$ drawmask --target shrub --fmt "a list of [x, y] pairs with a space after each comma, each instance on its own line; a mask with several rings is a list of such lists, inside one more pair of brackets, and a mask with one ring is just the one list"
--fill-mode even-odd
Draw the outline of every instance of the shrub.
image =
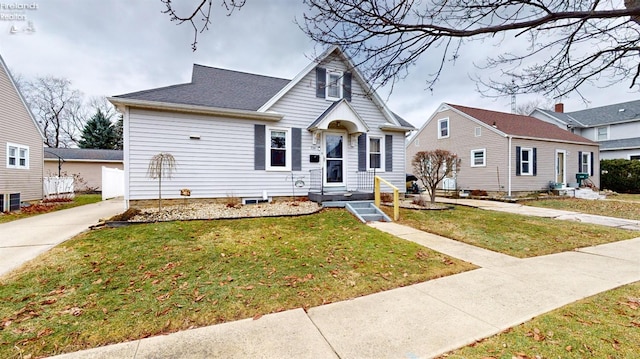
[[478, 196], [476, 197], [484, 196], [488, 196], [488, 195], [487, 191], [483, 190], [472, 190], [471, 192], [471, 196]]
[[381, 202], [393, 202], [393, 194], [386, 192], [381, 192], [380, 194]]
[[640, 161], [634, 160], [615, 159], [611, 160], [601, 160], [600, 165], [602, 173], [601, 176], [601, 188], [623, 193], [640, 193]]

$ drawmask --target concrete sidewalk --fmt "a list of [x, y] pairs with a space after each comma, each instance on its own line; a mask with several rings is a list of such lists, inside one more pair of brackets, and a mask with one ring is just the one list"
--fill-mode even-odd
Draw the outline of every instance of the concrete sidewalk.
[[589, 296], [640, 280], [640, 238], [582, 249], [578, 251], [521, 259], [478, 248], [398, 224], [377, 222], [370, 226], [475, 264], [483, 268], [414, 285], [309, 309], [306, 313], [301, 309], [266, 315], [256, 320], [248, 319], [57, 356], [57, 359], [93, 358], [290, 358], [430, 358], [490, 336], [549, 311]]
[[122, 199], [113, 199], [96, 203], [48, 213], [0, 224], [0, 277], [42, 253], [86, 230], [92, 225], [98, 224], [99, 220], [109, 218], [124, 211], [124, 203]]
[[473, 207], [488, 210], [507, 212], [516, 214], [550, 218], [561, 220], [568, 220], [594, 224], [630, 230], [640, 231], [640, 221], [634, 220], [616, 218], [598, 215], [587, 214], [569, 211], [529, 206], [517, 203], [504, 202], [488, 200], [460, 199], [453, 199], [440, 197], [436, 197], [436, 201], [440, 203], [454, 204]]

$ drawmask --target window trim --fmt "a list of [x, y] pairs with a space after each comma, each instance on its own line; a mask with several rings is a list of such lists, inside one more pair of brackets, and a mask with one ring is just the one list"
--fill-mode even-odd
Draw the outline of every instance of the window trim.
[[[581, 172], [590, 174], [592, 173], [591, 164], [591, 152], [583, 152], [581, 153], [580, 164], [581, 164], [580, 168]], [[585, 165], [584, 161], [585, 157], [587, 161]], [[586, 171], [584, 171], [585, 167], [585, 166], [586, 165]]]
[[[266, 127], [265, 150], [265, 171], [285, 171], [290, 172], [292, 167], [292, 144], [291, 129], [282, 127]], [[272, 149], [271, 144], [271, 137], [273, 131], [281, 132], [285, 132], [285, 166], [271, 166], [271, 153]]]
[[[450, 136], [450, 122], [448, 117], [440, 119], [439, 119], [437, 123], [437, 138], [440, 139], [449, 138]], [[443, 123], [446, 122], [446, 127], [447, 133], [446, 135], [442, 135], [442, 130], [441, 123]]]
[[[522, 147], [520, 150], [520, 174], [523, 176], [533, 176], [533, 148], [528, 148]], [[529, 157], [527, 161], [523, 160], [523, 155], [524, 151], [529, 153]], [[523, 166], [524, 162], [528, 164], [528, 170], [526, 173], [523, 169]]]
[[[470, 161], [471, 167], [486, 167], [487, 158], [486, 157], [486, 148], [482, 148], [480, 149], [474, 149], [470, 151], [471, 156], [471, 160]], [[483, 163], [481, 164], [475, 164], [475, 154], [478, 153], [482, 153], [482, 157]]]
[[366, 150], [367, 156], [367, 170], [375, 170], [371, 166], [370, 160], [371, 156], [371, 148], [370, 144], [372, 139], [378, 139], [380, 142], [380, 152], [379, 150], [380, 158], [380, 167], [375, 169], [376, 172], [385, 172], [385, 154], [386, 156], [385, 147], [385, 136], [367, 136]]
[[[332, 101], [337, 101], [343, 98], [343, 82], [344, 72], [340, 71], [332, 70], [327, 69], [326, 73], [325, 86], [325, 99]], [[336, 82], [336, 86], [338, 91], [338, 97], [331, 96], [329, 94], [331, 86], [331, 75], [337, 75], [338, 77]]]
[[[30, 169], [30, 163], [29, 159], [30, 155], [30, 150], [29, 146], [22, 145], [13, 143], [7, 142], [6, 151], [6, 168], [27, 170]], [[15, 149], [15, 156], [10, 156], [10, 151], [11, 147]], [[15, 158], [15, 164], [11, 165], [9, 159], [13, 157]], [[20, 152], [24, 150], [26, 154], [24, 158], [20, 156]], [[24, 159], [25, 165], [20, 165], [20, 159]]]
[[[610, 126], [606, 125], [608, 126], [601, 126], [595, 127], [595, 141], [605, 141], [610, 139]], [[599, 136], [599, 130], [601, 129], [605, 129], [606, 131], [606, 135], [604, 139], [600, 139]]]

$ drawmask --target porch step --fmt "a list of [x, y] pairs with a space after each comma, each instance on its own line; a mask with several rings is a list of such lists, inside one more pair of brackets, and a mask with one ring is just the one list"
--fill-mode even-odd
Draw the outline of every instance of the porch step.
[[345, 206], [346, 209], [364, 223], [378, 221], [392, 222], [390, 218], [370, 201], [359, 201], [357, 202], [347, 202]]

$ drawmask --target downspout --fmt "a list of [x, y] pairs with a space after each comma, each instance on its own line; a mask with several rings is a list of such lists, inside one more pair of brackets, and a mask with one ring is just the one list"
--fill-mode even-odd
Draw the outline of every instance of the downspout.
[[508, 197], [512, 197], [512, 137], [508, 135], [507, 134], [508, 142]]

